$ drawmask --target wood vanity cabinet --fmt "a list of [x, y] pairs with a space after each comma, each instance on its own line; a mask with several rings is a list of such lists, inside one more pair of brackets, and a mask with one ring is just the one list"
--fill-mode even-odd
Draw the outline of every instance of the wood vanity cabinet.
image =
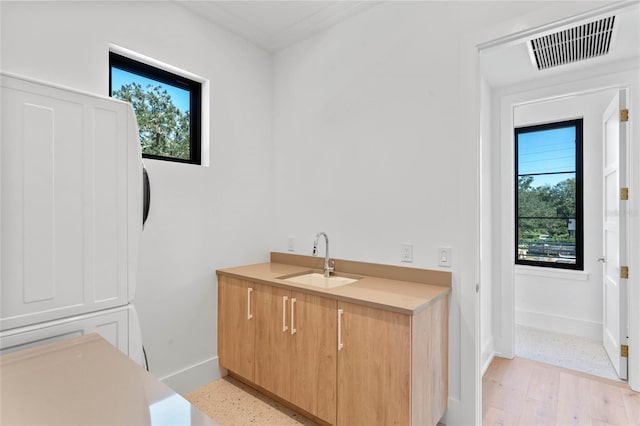
[[255, 373], [254, 383], [282, 398], [287, 399], [290, 393], [290, 380], [291, 376], [289, 368], [290, 348], [291, 340], [288, 327], [288, 310], [290, 291], [279, 287], [263, 286], [257, 295], [260, 301], [256, 309], [256, 317], [260, 319], [257, 324], [256, 335]]
[[220, 365], [248, 381], [272, 393], [330, 424], [336, 424], [336, 370], [337, 354], [336, 350], [337, 334], [336, 300], [326, 298], [227, 276], [218, 275], [218, 348]]
[[435, 425], [446, 411], [448, 395], [448, 296], [443, 296], [419, 312], [412, 315], [337, 300], [308, 293], [258, 283], [224, 275], [218, 275], [218, 343], [220, 364], [231, 372], [330, 424], [341, 426], [374, 425]]
[[340, 301], [339, 306], [341, 343], [338, 355], [338, 425], [410, 425], [409, 409], [411, 353], [409, 349], [411, 341], [411, 317], [407, 315]]
[[313, 415], [331, 424], [335, 424], [336, 410], [336, 348], [337, 334], [336, 300], [271, 286], [261, 286], [257, 294], [256, 319], [255, 383], [265, 389]]
[[448, 298], [445, 296], [415, 315], [409, 315], [340, 301], [338, 305], [339, 325], [337, 425], [435, 425], [446, 411], [448, 395], [448, 370], [447, 366], [448, 348]]
[[260, 285], [249, 281], [227, 276], [218, 276], [218, 345], [219, 363], [225, 368], [250, 381], [254, 381], [255, 331], [255, 318], [253, 314], [255, 306], [255, 292]]

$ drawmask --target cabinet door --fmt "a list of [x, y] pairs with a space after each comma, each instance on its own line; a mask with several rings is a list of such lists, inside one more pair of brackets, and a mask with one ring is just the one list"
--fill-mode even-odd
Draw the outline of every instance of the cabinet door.
[[252, 381], [254, 377], [255, 330], [255, 322], [256, 296], [258, 284], [227, 276], [218, 276], [218, 348], [220, 365], [245, 378]]
[[293, 332], [290, 337], [292, 342], [290, 367], [291, 373], [291, 391], [290, 402], [323, 420], [334, 425], [336, 421], [336, 377], [337, 355], [337, 317], [336, 313], [337, 301], [309, 294], [292, 291], [290, 307], [293, 311], [290, 327]]
[[338, 351], [338, 386], [337, 425], [370, 425], [374, 424], [395, 425], [410, 425], [410, 379], [411, 347], [410, 317], [406, 315], [339, 301], [338, 308], [343, 312], [339, 324], [343, 347]]
[[290, 291], [281, 288], [269, 286], [260, 286], [255, 298], [260, 301], [255, 306], [257, 320], [256, 324], [255, 383], [265, 389], [286, 400], [290, 400], [290, 346], [291, 342], [290, 333], [290, 313], [289, 309]]
[[447, 408], [448, 396], [448, 296], [444, 296], [423, 310], [412, 317], [412, 424], [416, 425], [427, 424], [437, 424]]

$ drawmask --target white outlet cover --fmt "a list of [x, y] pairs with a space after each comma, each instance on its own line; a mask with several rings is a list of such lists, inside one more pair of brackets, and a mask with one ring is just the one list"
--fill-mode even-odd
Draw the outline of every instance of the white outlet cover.
[[287, 242], [287, 250], [290, 252], [294, 252], [295, 250], [295, 237], [293, 236], [289, 236]]
[[413, 262], [413, 245], [410, 243], [405, 243], [401, 245], [401, 261], [409, 263]]
[[438, 247], [438, 252], [437, 256], [439, 266], [450, 267], [451, 267], [452, 261], [452, 248], [448, 247], [440, 247], [439, 249]]

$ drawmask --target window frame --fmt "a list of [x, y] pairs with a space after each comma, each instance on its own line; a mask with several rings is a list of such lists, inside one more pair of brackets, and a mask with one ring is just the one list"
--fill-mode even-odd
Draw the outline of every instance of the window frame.
[[109, 96], [112, 97], [112, 70], [114, 67], [122, 70], [188, 91], [190, 94], [189, 117], [189, 153], [190, 155], [188, 159], [152, 154], [142, 153], [142, 157], [152, 159], [191, 164], [201, 165], [202, 142], [201, 138], [202, 100], [202, 83], [158, 67], [137, 60], [109, 50]]
[[[558, 121], [541, 124], [514, 127], [514, 202], [515, 206], [514, 215], [514, 254], [515, 264], [539, 267], [564, 269], [584, 271], [584, 199], [583, 146], [584, 138], [583, 131], [584, 127], [583, 118]], [[576, 183], [575, 206], [575, 217], [576, 223], [575, 232], [576, 264], [528, 260], [519, 258], [518, 254], [519, 234], [519, 212], [519, 187], [518, 183], [520, 177], [518, 167], [518, 138], [519, 134], [558, 129], [574, 127], [576, 131], [575, 152], [575, 169]], [[569, 219], [560, 217], [554, 219]]]

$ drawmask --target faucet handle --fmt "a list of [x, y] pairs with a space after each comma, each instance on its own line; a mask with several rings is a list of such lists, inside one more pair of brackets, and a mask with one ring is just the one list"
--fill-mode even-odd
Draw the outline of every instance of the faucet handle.
[[328, 264], [325, 268], [324, 272], [324, 276], [328, 278], [330, 275], [334, 270], [335, 263], [333, 260], [329, 260]]
[[333, 267], [327, 267], [324, 271], [324, 276], [325, 278], [329, 278], [334, 269]]

